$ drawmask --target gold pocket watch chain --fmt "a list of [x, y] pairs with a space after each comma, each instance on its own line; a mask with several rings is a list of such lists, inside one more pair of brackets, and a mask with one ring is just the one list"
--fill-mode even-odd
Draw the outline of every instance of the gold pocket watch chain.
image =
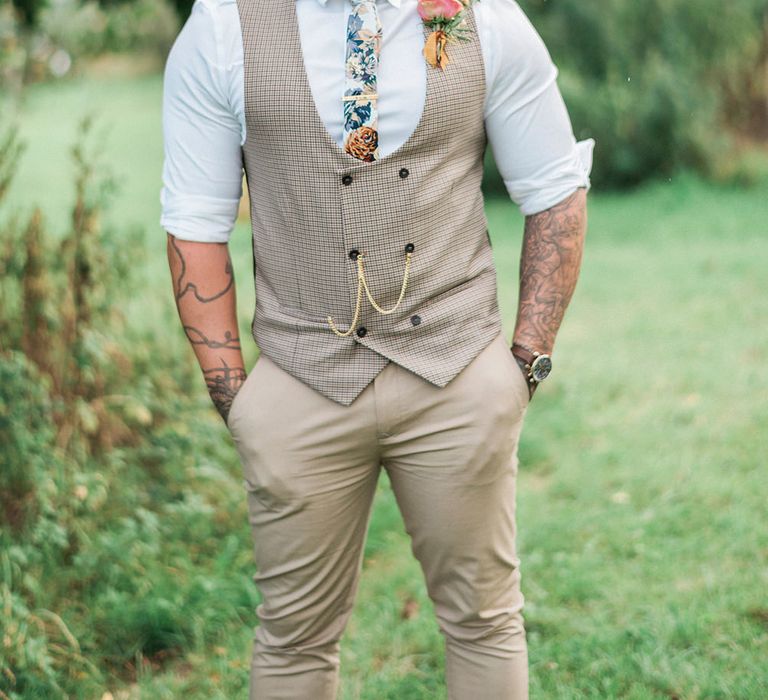
[[399, 297], [396, 303], [388, 310], [383, 309], [374, 299], [368, 286], [364, 273], [362, 253], [358, 253], [356, 260], [358, 272], [358, 282], [357, 297], [354, 315], [349, 328], [346, 332], [340, 332], [337, 328], [331, 316], [327, 316], [327, 321], [334, 333], [341, 337], [349, 336], [355, 330], [359, 316], [362, 298], [362, 292], [364, 291], [372, 306], [381, 314], [391, 314], [398, 308], [402, 301], [407, 287], [410, 266], [411, 262], [412, 252], [406, 252], [405, 266], [402, 285]]

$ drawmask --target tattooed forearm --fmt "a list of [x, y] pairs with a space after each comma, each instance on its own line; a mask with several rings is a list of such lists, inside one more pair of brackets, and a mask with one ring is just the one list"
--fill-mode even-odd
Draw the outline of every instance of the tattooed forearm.
[[226, 423], [232, 401], [246, 376], [241, 350], [236, 311], [236, 294], [233, 271], [227, 244], [195, 242], [177, 239], [169, 232], [167, 250], [177, 309], [185, 333], [201, 367], [209, 393], [218, 411]]
[[217, 409], [226, 423], [232, 402], [246, 378], [244, 367], [229, 367], [223, 359], [220, 366], [204, 369], [204, 374], [209, 393]]
[[542, 352], [551, 352], [566, 309], [575, 288], [580, 269], [586, 226], [586, 189], [580, 188], [571, 195], [550, 209], [527, 217], [520, 263], [520, 291], [517, 318], [513, 341]]
[[187, 273], [187, 264], [183, 253], [174, 237], [170, 237], [173, 239], [170, 242], [178, 259], [178, 272], [174, 282], [175, 296], [177, 303], [189, 292], [191, 291], [197, 301], [204, 303], [208, 303], [221, 297], [230, 290], [234, 282], [234, 277], [230, 260], [228, 255], [226, 260], [224, 269], [225, 275], [225, 284], [224, 288], [208, 296], [204, 296], [199, 293], [197, 284], [186, 279]]
[[220, 348], [237, 349], [241, 349], [239, 337], [232, 337], [232, 332], [228, 330], [224, 332], [224, 341], [219, 341], [207, 337], [201, 330], [190, 326], [183, 326], [188, 338], [193, 345], [201, 344], [211, 348], [220, 349]]

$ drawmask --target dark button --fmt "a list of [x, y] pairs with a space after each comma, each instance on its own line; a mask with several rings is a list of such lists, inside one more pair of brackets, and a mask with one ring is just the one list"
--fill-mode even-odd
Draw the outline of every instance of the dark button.
[[407, 243], [405, 246], [405, 253], [409, 253], [413, 252], [415, 247], [413, 243]]
[[361, 338], [365, 336], [367, 332], [367, 329], [363, 326], [361, 326], [357, 329], [356, 334]]
[[352, 176], [348, 174], [345, 174], [342, 178], [341, 180], [343, 184], [347, 186], [351, 184], [353, 180]]
[[412, 325], [416, 326], [420, 324], [422, 319], [419, 315], [414, 315], [410, 318]]
[[406, 168], [401, 168], [399, 171], [399, 175], [402, 179], [407, 178], [409, 174], [409, 170]]
[[349, 255], [350, 259], [354, 260], [358, 260], [357, 259], [360, 253], [357, 249], [353, 249], [349, 251]]

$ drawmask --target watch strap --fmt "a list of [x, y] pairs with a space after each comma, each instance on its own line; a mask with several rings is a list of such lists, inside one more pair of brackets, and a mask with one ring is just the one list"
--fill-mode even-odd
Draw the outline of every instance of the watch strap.
[[527, 365], [532, 366], [536, 356], [528, 349], [516, 343], [511, 346], [512, 353], [524, 361]]
[[511, 353], [524, 377], [524, 380], [528, 388], [528, 395], [530, 401], [538, 384], [537, 382], [531, 380], [530, 373], [530, 363], [514, 352]]

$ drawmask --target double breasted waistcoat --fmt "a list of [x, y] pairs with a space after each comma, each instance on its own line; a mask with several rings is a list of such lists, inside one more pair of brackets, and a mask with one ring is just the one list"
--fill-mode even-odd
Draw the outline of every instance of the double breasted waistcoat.
[[[326, 128], [316, 108], [304, 65], [294, 0], [237, 0], [244, 50], [244, 103], [247, 137], [241, 150], [250, 200], [256, 301], [251, 331], [260, 350], [283, 369], [334, 401], [348, 406], [390, 360], [397, 363], [439, 387], [443, 387], [501, 332], [496, 276], [481, 189], [486, 138], [483, 115], [485, 91], [484, 66], [472, 8], [467, 8], [469, 40], [450, 43], [450, 63], [442, 70], [427, 65], [426, 97], [418, 126], [398, 149], [376, 161], [366, 163], [344, 152]], [[333, 333], [326, 317], [331, 316], [340, 332], [350, 329], [359, 288], [355, 251], [363, 254], [365, 277], [375, 302], [388, 310], [400, 297], [407, 250], [412, 250], [407, 287], [397, 311], [381, 315], [364, 296], [355, 331], [343, 338]]]

